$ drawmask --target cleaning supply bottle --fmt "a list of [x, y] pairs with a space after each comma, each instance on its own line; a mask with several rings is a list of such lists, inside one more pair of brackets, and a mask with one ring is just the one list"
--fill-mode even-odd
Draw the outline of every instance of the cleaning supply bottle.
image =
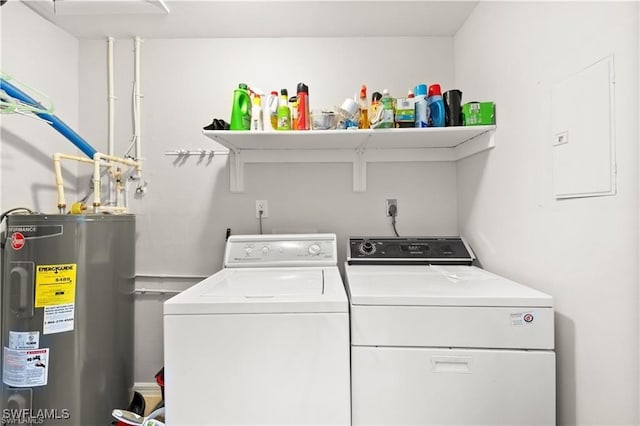
[[249, 130], [251, 126], [251, 101], [247, 85], [241, 82], [236, 90], [235, 88], [230, 124], [230, 130]]
[[277, 113], [277, 130], [291, 130], [291, 118], [290, 109], [288, 105], [288, 91], [285, 89], [281, 89], [280, 101], [278, 106]]
[[382, 95], [378, 92], [373, 92], [372, 95], [370, 113], [369, 111], [370, 123], [373, 128], [374, 119], [377, 115], [377, 112], [379, 108], [380, 102], [381, 97], [382, 99]]
[[[278, 91], [272, 91], [267, 99], [267, 103], [266, 108], [269, 114], [269, 119], [272, 131], [277, 129], [277, 114], [279, 103]], [[265, 126], [266, 128], [266, 123]]]
[[388, 89], [384, 89], [380, 101], [380, 107], [382, 110], [381, 120], [377, 128], [393, 128], [395, 116], [394, 111], [394, 99], [390, 95]]
[[260, 95], [254, 94], [252, 97], [252, 101], [251, 124], [251, 131], [264, 131], [263, 121], [262, 108], [261, 103], [261, 99]]
[[363, 84], [360, 91], [359, 102], [360, 111], [360, 115], [358, 123], [358, 129], [366, 129], [370, 128], [370, 124], [368, 114], [367, 95], [366, 91], [367, 91], [366, 85]]
[[415, 96], [415, 127], [422, 128], [428, 126], [428, 104], [426, 96], [427, 96], [427, 86], [424, 84], [419, 84], [414, 88]]
[[[358, 130], [358, 120], [360, 109], [357, 97], [355, 93], [352, 99], [348, 98], [344, 102], [350, 101], [348, 104], [352, 106], [345, 109], [350, 112], [345, 118], [344, 122], [345, 126], [345, 129]], [[347, 104], [344, 103], [343, 102], [343, 110]]]
[[311, 126], [310, 116], [310, 112], [308, 92], [308, 86], [302, 82], [297, 85], [297, 106], [296, 129], [299, 130], [310, 130]]
[[429, 118], [428, 122], [430, 127], [445, 127], [445, 113], [444, 102], [441, 93], [441, 89], [439, 84], [434, 84], [429, 87], [428, 93], [428, 97], [427, 101], [429, 109]]
[[289, 108], [291, 116], [290, 123], [291, 130], [299, 130], [297, 126], [298, 126], [298, 98], [297, 96], [293, 96], [289, 98]]
[[[269, 100], [270, 96], [265, 96], [265, 102], [263, 103], [261, 112], [262, 114], [262, 119], [264, 131], [273, 131], [277, 129], [273, 125], [271, 119], [271, 111], [269, 105]], [[277, 122], [277, 115], [276, 120]], [[277, 114], [277, 108], [276, 111]], [[261, 102], [262, 104], [262, 99]]]

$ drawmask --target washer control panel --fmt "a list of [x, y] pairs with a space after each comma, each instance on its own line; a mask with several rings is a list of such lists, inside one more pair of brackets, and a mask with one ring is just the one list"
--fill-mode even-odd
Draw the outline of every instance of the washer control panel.
[[470, 248], [461, 237], [362, 237], [350, 237], [347, 249], [348, 256], [347, 260], [349, 264], [449, 264], [470, 265], [475, 258]]
[[320, 266], [337, 264], [336, 238], [334, 234], [303, 234], [299, 235], [277, 235], [233, 236], [228, 239], [225, 254], [225, 266], [229, 267], [248, 266], [280, 266], [315, 265]]

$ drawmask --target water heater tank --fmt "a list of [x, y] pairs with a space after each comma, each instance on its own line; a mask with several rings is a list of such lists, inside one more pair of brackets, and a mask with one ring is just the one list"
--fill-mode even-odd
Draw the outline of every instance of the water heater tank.
[[111, 425], [111, 411], [115, 408], [127, 408], [131, 397], [133, 385], [133, 352], [135, 219], [134, 215], [69, 215], [7, 215], [6, 228], [0, 238], [2, 243], [0, 300], [2, 363], [1, 424], [79, 425]]

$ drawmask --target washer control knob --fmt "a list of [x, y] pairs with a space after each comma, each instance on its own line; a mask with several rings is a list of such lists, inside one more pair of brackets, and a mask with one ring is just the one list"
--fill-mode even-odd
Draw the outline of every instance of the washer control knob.
[[311, 255], [319, 255], [321, 250], [321, 249], [319, 245], [315, 243], [312, 243], [308, 248], [308, 253]]
[[376, 250], [376, 246], [372, 243], [370, 241], [366, 241], [362, 243], [361, 244], [359, 248], [359, 249], [362, 254], [369, 255], [373, 254]]
[[443, 255], [453, 255], [454, 253], [451, 247], [452, 246], [447, 245], [443, 245], [441, 250]]
[[245, 250], [246, 254], [249, 255], [252, 253], [253, 249], [252, 247], [246, 247]]
[[269, 252], [269, 248], [268, 246], [264, 246], [262, 249], [262, 251], [263, 255], [267, 255]]

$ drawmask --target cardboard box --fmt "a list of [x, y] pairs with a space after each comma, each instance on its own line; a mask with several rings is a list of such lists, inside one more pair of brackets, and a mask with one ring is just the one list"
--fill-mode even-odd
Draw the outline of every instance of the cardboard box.
[[470, 102], [463, 105], [462, 109], [463, 121], [463, 126], [484, 125], [490, 125], [495, 124], [495, 104], [492, 102]]

